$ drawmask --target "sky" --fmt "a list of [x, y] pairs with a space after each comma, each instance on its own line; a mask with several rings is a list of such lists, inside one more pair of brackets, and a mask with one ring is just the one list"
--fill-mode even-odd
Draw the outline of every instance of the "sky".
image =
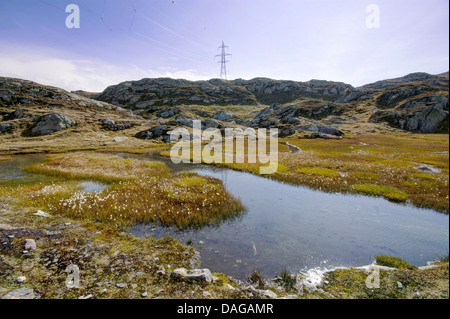
[[[221, 53], [218, 48], [224, 40], [231, 55], [227, 64], [228, 79], [264, 77], [287, 80], [306, 81], [317, 79], [344, 82], [356, 87], [384, 79], [399, 77], [414, 72], [441, 73], [449, 71], [449, 0], [188, 0], [0, 0], [0, 75], [25, 79], [70, 90], [103, 91], [107, 86], [130, 80], [138, 80], [142, 78], [167, 77], [200, 80], [220, 77], [220, 58], [214, 57]], [[68, 4], [76, 4], [80, 10], [79, 28], [68, 28], [65, 21], [72, 12], [65, 12]]]

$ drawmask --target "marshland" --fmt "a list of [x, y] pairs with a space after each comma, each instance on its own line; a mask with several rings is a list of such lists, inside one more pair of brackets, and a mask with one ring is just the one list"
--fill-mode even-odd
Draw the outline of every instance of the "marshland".
[[[35, 298], [407, 298], [448, 298], [449, 169], [448, 102], [448, 73], [439, 75], [415, 74], [382, 83], [358, 93], [358, 89], [340, 90], [343, 84], [325, 81], [323, 85], [338, 92], [332, 101], [315, 82], [269, 81], [262, 80], [229, 82], [190, 82], [182, 89], [175, 79], [150, 79], [113, 86], [101, 94], [81, 92], [73, 93], [21, 79], [0, 78], [0, 296], [8, 298], [20, 292]], [[206, 128], [217, 128], [221, 133], [227, 128], [277, 128], [279, 132], [276, 173], [261, 176], [260, 163], [249, 163], [248, 157], [262, 151], [246, 141], [243, 154], [244, 163], [175, 164], [170, 157], [173, 144], [168, 137], [171, 131], [181, 127], [189, 129], [195, 118]], [[194, 91], [200, 86], [212, 87], [221, 92], [245, 92], [255, 97], [256, 104], [175, 104], [155, 99], [155, 107], [138, 108], [124, 100], [121, 107], [110, 103], [121, 90], [135, 87], [134, 100], [144, 99], [139, 92], [150, 84], [156, 87], [165, 86], [170, 94]], [[66, 285], [68, 267], [78, 266], [80, 278], [79, 289], [73, 289]], [[179, 276], [180, 268], [203, 273], [201, 279], [193, 281]], [[381, 287], [373, 290], [366, 281], [375, 269], [379, 270]], [[301, 89], [317, 90], [314, 96], [300, 92], [283, 97], [284, 88]], [[403, 98], [384, 104], [386, 97], [407, 90]], [[275, 92], [272, 97], [261, 93], [267, 86]], [[415, 87], [427, 87], [428, 91], [416, 93]], [[249, 92], [250, 85], [256, 85], [257, 91]]]

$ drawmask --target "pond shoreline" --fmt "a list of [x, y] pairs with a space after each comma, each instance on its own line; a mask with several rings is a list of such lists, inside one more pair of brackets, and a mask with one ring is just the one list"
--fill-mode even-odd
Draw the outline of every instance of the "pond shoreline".
[[[336, 267], [323, 272], [321, 276], [322, 280], [316, 287], [310, 286], [308, 291], [303, 295], [301, 294], [296, 294], [301, 297], [305, 297], [318, 294], [323, 298], [331, 297], [334, 292], [328, 292], [328, 288], [325, 286], [329, 286], [328, 284], [324, 284], [323, 280], [330, 282], [329, 277], [338, 272], [348, 271], [353, 273], [354, 272], [359, 274], [362, 269], [361, 267], [347, 267], [349, 268]], [[233, 281], [233, 276], [227, 277], [232, 282], [234, 282], [243, 287], [247, 287], [247, 288], [239, 288], [241, 292], [246, 290], [244, 289], [248, 289], [248, 285], [241, 281], [237, 280]], [[298, 283], [303, 283], [300, 285], [307, 286], [307, 282], [314, 282], [316, 281], [306, 276]], [[275, 285], [276, 286], [271, 286], [270, 282], [273, 282], [273, 279], [268, 279], [266, 284], [268, 288], [273, 290], [278, 291], [279, 287]], [[435, 271], [437, 270], [421, 269], [419, 271]], [[141, 241], [142, 239], [137, 238], [136, 240]], [[316, 269], [312, 268], [309, 270], [313, 271]], [[436, 266], [441, 268], [446, 266]], [[44, 229], [48, 227], [44, 225]], [[339, 283], [339, 280], [335, 281]], [[449, 271], [447, 270], [447, 275]], [[448, 264], [447, 265], [447, 269], [448, 269]], [[286, 294], [282, 293], [281, 295]], [[325, 292], [325, 294], [322, 293]]]

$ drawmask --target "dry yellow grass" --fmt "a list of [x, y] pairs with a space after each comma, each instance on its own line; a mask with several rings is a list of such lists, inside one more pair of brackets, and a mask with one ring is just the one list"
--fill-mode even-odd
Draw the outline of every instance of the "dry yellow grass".
[[[139, 223], [160, 223], [164, 225], [175, 225], [180, 228], [193, 227], [209, 224], [215, 224], [238, 215], [244, 210], [242, 204], [225, 190], [221, 181], [210, 177], [201, 177], [195, 174], [172, 174], [164, 164], [133, 159], [125, 159], [119, 156], [97, 153], [72, 153], [49, 156], [44, 163], [31, 166], [27, 171], [57, 177], [60, 181], [56, 183], [24, 185], [9, 187], [1, 187], [3, 192], [20, 198], [31, 205], [53, 213], [69, 217], [105, 222], [118, 226], [127, 226]], [[93, 193], [85, 193], [75, 189], [73, 181], [87, 179], [109, 183], [109, 187], [101, 192]]]

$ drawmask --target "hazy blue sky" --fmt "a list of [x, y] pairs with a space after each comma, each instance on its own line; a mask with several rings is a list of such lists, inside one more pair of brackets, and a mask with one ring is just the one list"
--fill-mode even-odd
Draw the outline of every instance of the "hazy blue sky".
[[[80, 89], [100, 92], [107, 86], [121, 81], [164, 76], [194, 80], [219, 77], [221, 66], [213, 59], [222, 40], [229, 46], [229, 52], [233, 54], [228, 69], [229, 79], [242, 78], [266, 77], [304, 81], [319, 79], [342, 81], [357, 86], [383, 79], [401, 76], [420, 71], [436, 74], [449, 71], [449, 0], [190, 0], [0, 0], [0, 75], [18, 77], [71, 90]], [[68, 29], [65, 22], [68, 15], [64, 9], [71, 3], [79, 5], [81, 12], [79, 29]], [[368, 28], [366, 8], [370, 4], [377, 4], [380, 10], [380, 28]]]

